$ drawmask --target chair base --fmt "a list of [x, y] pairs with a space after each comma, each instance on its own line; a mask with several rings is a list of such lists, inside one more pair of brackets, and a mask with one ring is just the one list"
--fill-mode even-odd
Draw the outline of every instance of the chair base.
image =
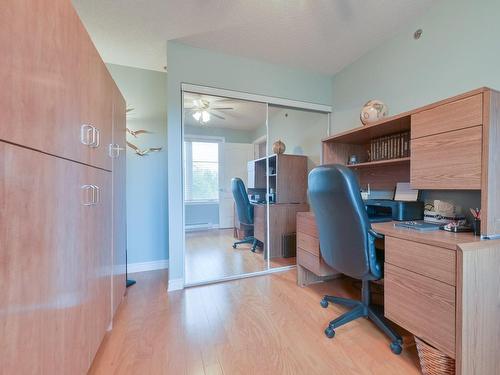
[[352, 309], [339, 317], [331, 321], [325, 331], [325, 335], [330, 338], [335, 337], [335, 329], [358, 318], [364, 317], [369, 319], [382, 331], [391, 339], [390, 349], [395, 354], [400, 354], [402, 351], [402, 339], [389, 325], [383, 314], [383, 310], [382, 307], [370, 304], [369, 289], [368, 281], [363, 281], [363, 286], [362, 291], [363, 297], [362, 301], [355, 300], [339, 297], [325, 295], [320, 303], [323, 308], [327, 308], [329, 303], [335, 303]]
[[250, 237], [245, 237], [244, 239], [239, 241], [235, 241], [232, 246], [235, 250], [237, 247], [237, 245], [241, 244], [245, 244], [249, 243], [252, 244], [251, 251], [254, 253], [258, 244], [258, 240], [254, 237], [252, 236], [248, 236]]

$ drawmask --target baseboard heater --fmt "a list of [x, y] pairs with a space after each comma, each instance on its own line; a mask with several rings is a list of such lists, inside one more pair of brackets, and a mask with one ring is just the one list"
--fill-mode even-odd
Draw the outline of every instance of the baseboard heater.
[[212, 229], [217, 228], [217, 225], [215, 225], [211, 223], [198, 223], [194, 224], [189, 224], [185, 225], [185, 230], [188, 231], [204, 230], [208, 229]]

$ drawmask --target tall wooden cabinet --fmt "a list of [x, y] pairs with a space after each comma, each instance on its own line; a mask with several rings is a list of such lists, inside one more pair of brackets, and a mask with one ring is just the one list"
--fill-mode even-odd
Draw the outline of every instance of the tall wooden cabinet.
[[125, 292], [125, 103], [72, 6], [70, 0], [4, 0], [0, 9], [0, 81], [3, 85], [0, 94], [0, 259], [0, 372], [8, 374], [82, 374], [87, 372], [105, 334], [111, 325], [113, 315]]

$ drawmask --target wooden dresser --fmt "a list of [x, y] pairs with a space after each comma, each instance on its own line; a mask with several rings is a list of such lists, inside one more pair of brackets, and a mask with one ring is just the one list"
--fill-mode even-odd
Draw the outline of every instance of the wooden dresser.
[[125, 147], [125, 102], [69, 0], [2, 0], [0, 15], [0, 74], [2, 85], [0, 92], [0, 236], [0, 372], [7, 374], [86, 374], [106, 332], [111, 327], [113, 315], [125, 294], [125, 154], [118, 149]]

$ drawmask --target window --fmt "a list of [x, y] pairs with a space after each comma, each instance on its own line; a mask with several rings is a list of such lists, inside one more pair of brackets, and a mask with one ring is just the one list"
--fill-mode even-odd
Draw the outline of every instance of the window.
[[184, 171], [185, 175], [185, 180], [184, 193], [185, 201], [217, 201], [219, 198], [219, 142], [196, 140], [185, 141], [184, 155], [185, 165]]

